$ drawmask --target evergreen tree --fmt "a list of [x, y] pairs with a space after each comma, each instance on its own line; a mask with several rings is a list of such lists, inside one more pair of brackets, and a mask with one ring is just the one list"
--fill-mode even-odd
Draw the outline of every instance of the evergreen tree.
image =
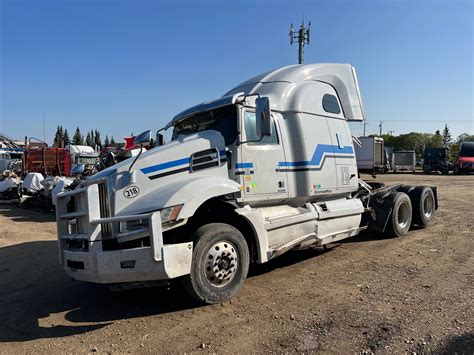
[[109, 147], [110, 146], [110, 142], [107, 134], [105, 137], [105, 139], [104, 143], [105, 147]]
[[84, 140], [79, 128], [80, 127], [77, 127], [74, 135], [72, 139], [72, 143], [76, 145], [82, 145], [84, 144]]
[[70, 140], [69, 135], [67, 129], [65, 129], [64, 132], [62, 139], [64, 146], [65, 146], [70, 143], [69, 140]]
[[442, 134], [442, 141], [443, 145], [445, 148], [449, 148], [452, 143], [452, 139], [450, 131], [447, 125], [448, 124], [446, 124]]
[[438, 129], [433, 136], [431, 140], [432, 142], [432, 147], [437, 147], [435, 148], [443, 147], [442, 137], [440, 132]]
[[99, 148], [100, 149], [102, 144], [101, 141], [100, 134], [98, 130], [95, 130], [95, 141], [94, 139], [95, 146]]
[[60, 133], [60, 126], [57, 126], [57, 128], [54, 139], [53, 144], [53, 146], [57, 147], [61, 147], [62, 135]]
[[86, 145], [91, 146], [92, 146], [92, 140], [91, 135], [88, 131], [86, 138]]
[[94, 130], [91, 130], [90, 135], [91, 144], [89, 145], [94, 148], [95, 148], [95, 137]]
[[114, 147], [115, 145], [116, 144], [114, 139], [112, 135], [111, 137], [110, 141], [110, 145]]

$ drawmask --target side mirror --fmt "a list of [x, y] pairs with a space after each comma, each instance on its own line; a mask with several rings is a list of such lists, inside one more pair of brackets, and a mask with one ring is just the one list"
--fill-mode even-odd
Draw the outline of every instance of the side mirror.
[[271, 115], [269, 98], [267, 97], [256, 98], [256, 132], [258, 137], [271, 136]]
[[71, 168], [70, 173], [71, 176], [75, 176], [79, 175], [83, 173], [85, 169], [85, 164], [78, 164]]
[[156, 138], [156, 146], [160, 146], [164, 145], [164, 138], [163, 134], [159, 133], [157, 133]]
[[135, 137], [134, 142], [135, 145], [140, 145], [145, 144], [150, 142], [151, 138], [151, 132], [152, 131], [148, 130], [143, 132], [142, 133]]

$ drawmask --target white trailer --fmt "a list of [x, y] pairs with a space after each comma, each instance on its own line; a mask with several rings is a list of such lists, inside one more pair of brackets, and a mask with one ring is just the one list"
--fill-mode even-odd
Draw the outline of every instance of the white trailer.
[[354, 147], [357, 161], [357, 166], [359, 171], [363, 172], [380, 173], [385, 173], [387, 170], [386, 154], [385, 149], [384, 142], [383, 138], [379, 137], [360, 137], [357, 139], [361, 142], [360, 146], [356, 144]]
[[[218, 99], [192, 107], [175, 116], [165, 128], [173, 130], [172, 141], [115, 165], [91, 177], [76, 189], [57, 195], [57, 219], [60, 261], [68, 275], [77, 280], [110, 284], [131, 284], [180, 278], [191, 295], [202, 302], [215, 303], [231, 298], [242, 288], [251, 262], [264, 263], [292, 249], [314, 248], [353, 236], [368, 228], [398, 236], [406, 234], [412, 222], [424, 227], [433, 222], [437, 205], [436, 187], [398, 185], [374, 188], [357, 178], [357, 167], [348, 121], [360, 121], [364, 119], [362, 103], [354, 68], [347, 64], [312, 64], [283, 67], [257, 76], [237, 86]], [[148, 130], [134, 139], [137, 144], [149, 142], [150, 134]]]
[[414, 173], [416, 169], [416, 156], [415, 151], [393, 151], [393, 155], [392, 164], [394, 173], [401, 172], [409, 172]]

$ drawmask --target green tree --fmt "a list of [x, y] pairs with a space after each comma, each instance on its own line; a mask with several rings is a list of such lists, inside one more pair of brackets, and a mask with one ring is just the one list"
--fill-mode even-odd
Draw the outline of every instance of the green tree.
[[111, 136], [110, 143], [110, 145], [114, 147], [116, 144], [115, 140], [114, 140], [113, 136]]
[[84, 140], [79, 128], [80, 127], [77, 127], [74, 135], [72, 139], [72, 143], [76, 145], [82, 145], [84, 144]]
[[100, 134], [98, 130], [95, 130], [95, 141], [94, 139], [95, 146], [99, 148], [100, 149], [102, 144], [101, 141], [101, 139]]
[[442, 142], [444, 147], [447, 148], [452, 144], [452, 139], [450, 131], [447, 125], [448, 124], [445, 124], [445, 128], [443, 129], [442, 138]]
[[62, 148], [63, 146], [63, 136], [62, 127], [58, 125], [57, 128], [54, 139], [53, 144], [55, 147]]
[[471, 135], [467, 133], [463, 133], [459, 135], [456, 140], [456, 143], [459, 144], [465, 141], [474, 141], [474, 135]]
[[85, 145], [92, 146], [93, 146], [92, 138], [90, 132], [88, 132], [86, 138], [85, 143], [87, 144]]
[[65, 129], [64, 132], [62, 139], [63, 141], [64, 146], [65, 146], [70, 143], [70, 140], [69, 135], [67, 129]]

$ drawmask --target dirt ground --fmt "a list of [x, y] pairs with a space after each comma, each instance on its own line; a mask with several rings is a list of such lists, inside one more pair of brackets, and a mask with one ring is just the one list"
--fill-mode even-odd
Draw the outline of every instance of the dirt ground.
[[440, 208], [437, 212], [437, 222], [429, 228], [412, 230], [407, 237], [390, 239], [370, 232], [331, 246], [325, 251], [292, 251], [269, 263], [251, 267], [250, 275], [238, 297], [219, 305], [201, 306], [191, 301], [178, 286], [133, 290], [113, 293], [102, 287], [71, 280], [64, 273], [58, 263], [54, 215], [5, 205], [0, 206], [0, 353], [58, 352], [62, 353], [89, 352], [109, 353], [116, 352], [281, 352], [390, 353], [397, 352], [474, 354], [474, 176], [432, 176], [399, 174], [380, 176], [376, 179], [389, 183], [433, 184], [438, 186]]

